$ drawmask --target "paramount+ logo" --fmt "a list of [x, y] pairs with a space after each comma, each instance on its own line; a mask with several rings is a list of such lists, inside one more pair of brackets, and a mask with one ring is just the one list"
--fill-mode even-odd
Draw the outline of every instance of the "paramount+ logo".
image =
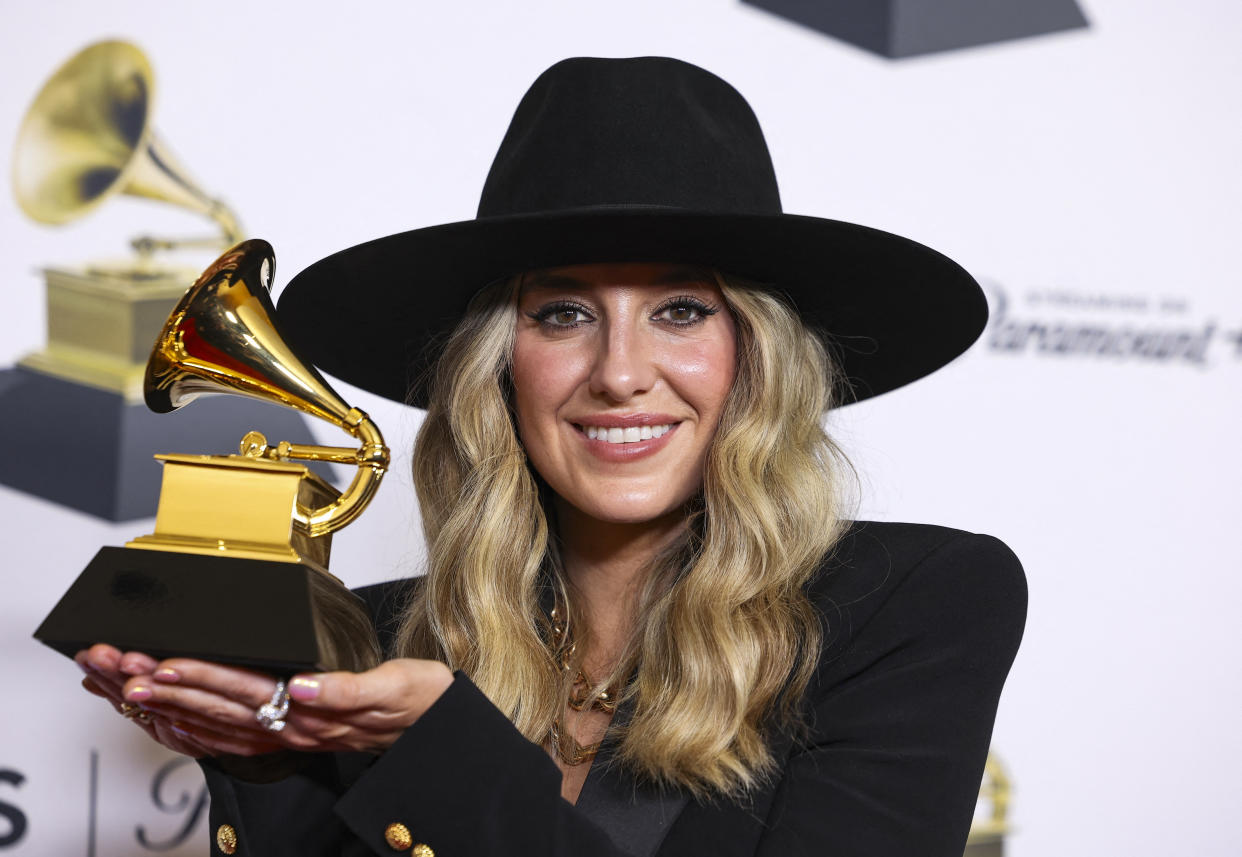
[[1197, 313], [1185, 298], [1090, 293], [1056, 288], [1026, 290], [1019, 304], [1005, 288], [995, 283], [984, 284], [992, 313], [984, 337], [985, 348], [994, 353], [1039, 357], [1173, 365], [1206, 368], [1223, 361], [1242, 361], [1242, 325], [1222, 324], [1217, 318]]

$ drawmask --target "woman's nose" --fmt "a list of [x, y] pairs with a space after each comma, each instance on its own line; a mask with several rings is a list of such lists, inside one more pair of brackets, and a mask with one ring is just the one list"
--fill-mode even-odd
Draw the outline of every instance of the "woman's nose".
[[649, 343], [642, 336], [627, 325], [607, 325], [603, 336], [599, 337], [590, 379], [591, 391], [617, 402], [625, 402], [637, 394], [649, 391], [656, 381], [657, 371]]

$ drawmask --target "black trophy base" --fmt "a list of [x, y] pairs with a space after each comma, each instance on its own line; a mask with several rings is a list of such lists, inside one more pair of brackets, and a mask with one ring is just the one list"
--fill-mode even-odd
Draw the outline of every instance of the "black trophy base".
[[[0, 484], [107, 520], [124, 521], [155, 516], [163, 471], [154, 454], [185, 452], [212, 454], [234, 454], [244, 433], [256, 429], [277, 440], [299, 440], [311, 436], [301, 416], [293, 410], [235, 396], [215, 397], [186, 411], [155, 415], [142, 402], [132, 403], [119, 394], [75, 383], [20, 366], [0, 372], [0, 447], [9, 452], [0, 457]], [[49, 466], [47, 457], [36, 450], [55, 450], [55, 466]]]
[[1089, 26], [1076, 0], [835, 0], [743, 0], [747, 3], [887, 58], [900, 58], [999, 42]]
[[96, 643], [107, 643], [123, 651], [141, 651], [156, 658], [187, 657], [254, 668], [281, 675], [324, 669], [316, 633], [317, 589], [324, 585], [339, 586], [320, 572], [301, 564], [126, 548], [103, 547], [35, 632], [35, 638], [68, 657]]

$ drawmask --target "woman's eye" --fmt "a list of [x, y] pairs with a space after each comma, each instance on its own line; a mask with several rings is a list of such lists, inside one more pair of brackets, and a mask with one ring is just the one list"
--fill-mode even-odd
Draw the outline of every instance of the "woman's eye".
[[697, 300], [681, 299], [669, 303], [662, 307], [655, 313], [654, 318], [679, 326], [688, 326], [699, 323], [715, 313], [717, 309]]
[[557, 304], [542, 308], [530, 314], [533, 319], [542, 324], [555, 328], [570, 328], [575, 327], [579, 324], [590, 321], [591, 317], [584, 308], [575, 305], [563, 304]]

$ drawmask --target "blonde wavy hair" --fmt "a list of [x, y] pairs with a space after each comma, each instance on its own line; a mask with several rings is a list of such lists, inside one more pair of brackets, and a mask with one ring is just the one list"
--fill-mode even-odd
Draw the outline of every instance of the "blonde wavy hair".
[[[700, 797], [738, 795], [763, 780], [777, 767], [769, 747], [770, 730], [800, 727], [799, 703], [818, 661], [823, 629], [805, 589], [844, 527], [842, 479], [844, 460], [821, 426], [837, 380], [823, 344], [788, 303], [759, 285], [717, 275], [722, 292], [735, 318], [738, 342], [736, 379], [705, 462], [703, 489], [687, 511], [688, 524], [678, 543], [654, 559], [638, 600], [635, 626], [623, 659], [597, 687], [626, 682], [632, 717], [618, 735], [616, 759], [652, 782], [683, 787]], [[561, 669], [551, 645], [547, 600], [553, 593], [567, 608], [570, 637], [581, 639], [581, 622], [560, 567], [546, 489], [528, 464], [510, 409], [510, 370], [519, 283], [508, 280], [481, 291], [444, 347], [431, 379], [430, 406], [416, 443], [413, 468], [428, 552], [426, 576], [414, 595], [397, 635], [395, 655], [440, 659], [465, 673], [531, 741], [546, 743], [554, 720], [562, 715], [574, 672]]]

